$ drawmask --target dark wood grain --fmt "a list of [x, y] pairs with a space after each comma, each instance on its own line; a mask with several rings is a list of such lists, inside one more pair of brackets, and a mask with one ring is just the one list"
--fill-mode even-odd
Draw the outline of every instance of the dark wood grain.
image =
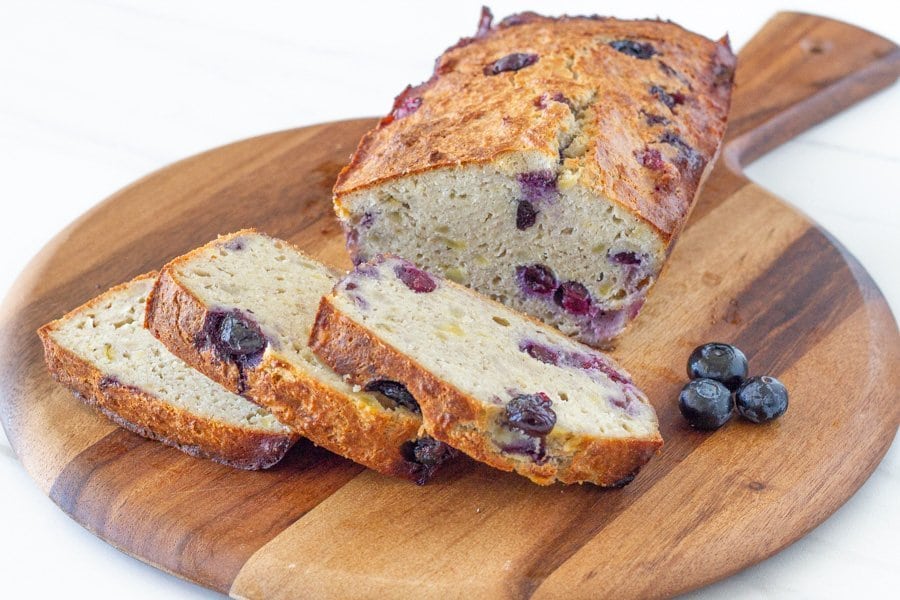
[[[37, 256], [15, 286], [0, 315], [0, 417], [24, 467], [61, 508], [95, 534], [144, 561], [222, 592], [254, 598], [367, 595], [434, 597], [662, 597], [700, 586], [769, 556], [825, 519], [863, 483], [888, 448], [900, 422], [900, 336], [891, 312], [866, 272], [827, 233], [741, 175], [742, 164], [898, 77], [897, 46], [862, 30], [808, 15], [778, 14], [740, 55], [737, 90], [724, 154], [642, 315], [613, 352], [636, 377], [655, 405], [667, 445], [632, 484], [616, 492], [581, 486], [539, 488], [522, 479], [462, 459], [425, 488], [384, 477], [301, 442], [273, 471], [250, 474], [192, 458], [118, 429], [77, 402], [46, 375], [35, 328], [112, 285], [155, 267], [221, 233], [252, 226], [289, 240], [338, 268], [350, 265], [330, 205], [330, 184], [372, 119], [331, 123], [249, 139], [181, 161], [122, 190], [74, 223]], [[736, 421], [712, 435], [687, 428], [673, 401], [684, 381], [684, 359], [697, 343], [711, 339], [734, 340], [748, 353], [755, 371], [777, 374], [791, 388], [791, 410], [779, 421], [763, 428]], [[730, 248], [726, 253], [709, 253], [710, 246]]]

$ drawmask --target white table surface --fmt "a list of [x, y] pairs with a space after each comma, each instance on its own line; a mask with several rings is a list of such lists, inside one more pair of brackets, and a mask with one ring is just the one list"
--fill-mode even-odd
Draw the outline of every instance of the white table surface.
[[[180, 158], [248, 136], [330, 120], [384, 114], [397, 91], [430, 75], [434, 57], [459, 37], [473, 33], [481, 1], [427, 2], [281, 2], [3, 0], [0, 7], [0, 194], [4, 232], [0, 239], [0, 293], [4, 294], [29, 259], [59, 230], [95, 203], [139, 177]], [[900, 85], [895, 85], [760, 159], [748, 172], [751, 178], [795, 204], [840, 239], [870, 271], [897, 315], [900, 304], [900, 194], [896, 185], [900, 164]], [[92, 536], [57, 509], [27, 477], [4, 438], [0, 441], [0, 597], [186, 598], [215, 596], [212, 592], [169, 576], [126, 556]], [[896, 442], [878, 469], [856, 495], [831, 518], [781, 553], [728, 579], [689, 595], [695, 598], [816, 598], [883, 597], [900, 593], [900, 454]], [[550, 13], [602, 13], [625, 17], [663, 16], [714, 38], [727, 30], [738, 49], [780, 8], [816, 12], [860, 25], [900, 41], [900, 13], [885, 2], [750, 1], [738, 9], [728, 2], [535, 2], [492, 2], [497, 17], [528, 8]]]

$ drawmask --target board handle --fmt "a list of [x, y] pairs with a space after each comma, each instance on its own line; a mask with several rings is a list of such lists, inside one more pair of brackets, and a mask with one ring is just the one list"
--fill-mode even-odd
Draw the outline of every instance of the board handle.
[[734, 92], [723, 154], [726, 163], [735, 173], [757, 158], [807, 129], [894, 82], [900, 75], [900, 50], [896, 44], [871, 32], [842, 22], [804, 13], [782, 12], [770, 19], [739, 53]]

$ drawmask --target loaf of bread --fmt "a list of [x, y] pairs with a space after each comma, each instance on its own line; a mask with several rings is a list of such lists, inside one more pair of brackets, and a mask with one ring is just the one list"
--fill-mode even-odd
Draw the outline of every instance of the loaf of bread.
[[160, 441], [194, 456], [208, 458], [227, 465], [244, 469], [266, 468], [278, 462], [297, 439], [296, 435], [266, 410], [223, 388], [189, 367], [173, 355], [143, 327], [144, 307], [156, 275], [149, 274], [114, 288], [39, 330], [51, 374], [83, 400], [119, 425], [142, 436]]
[[545, 325], [464, 288], [434, 276], [397, 257], [379, 257], [358, 267], [323, 298], [309, 344], [324, 362], [359, 386], [386, 380], [402, 383], [418, 399], [427, 433], [469, 455], [501, 470], [515, 471], [540, 484], [589, 482], [608, 487], [626, 484], [662, 444], [655, 412], [627, 373], [606, 356], [576, 342]]
[[453, 456], [455, 451], [420, 433], [421, 419], [416, 401], [401, 385], [377, 381], [366, 391], [347, 382], [317, 359], [307, 344], [320, 298], [331, 290], [337, 279], [335, 272], [284, 242], [247, 229], [221, 238], [170, 262], [161, 271], [147, 305], [146, 327], [176, 355], [231, 391], [242, 394], [273, 412], [282, 422], [320, 446], [383, 473], [425, 482], [439, 465]]
[[393, 253], [540, 319], [586, 343], [600, 347], [620, 332], [638, 313], [692, 207], [705, 175], [709, 172], [725, 130], [735, 62], [726, 37], [716, 43], [670, 22], [589, 17], [546, 18], [530, 12], [509, 17], [493, 27], [487, 11], [474, 38], [465, 38], [442, 54], [429, 81], [400, 93], [390, 114], [365, 136], [334, 186], [334, 207], [346, 231], [348, 247], [356, 264], [380, 253]]

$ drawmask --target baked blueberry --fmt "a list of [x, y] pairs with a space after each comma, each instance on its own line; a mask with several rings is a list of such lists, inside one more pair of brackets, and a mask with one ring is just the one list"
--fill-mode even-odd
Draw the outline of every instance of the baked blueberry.
[[538, 54], [528, 53], [512, 53], [501, 58], [485, 66], [483, 70], [485, 75], [496, 75], [503, 72], [510, 71], [516, 71], [534, 64], [539, 60]]
[[736, 393], [736, 403], [738, 411], [743, 417], [755, 423], [763, 423], [780, 417], [788, 409], [788, 393], [784, 385], [776, 378], [769, 376], [758, 376], [746, 380], [738, 389]]
[[457, 455], [457, 451], [449, 446], [429, 436], [425, 436], [417, 440], [412, 444], [411, 453], [412, 461], [425, 466], [434, 467], [448, 461]]
[[265, 338], [256, 326], [234, 314], [228, 314], [223, 318], [219, 327], [219, 340], [228, 353], [234, 356], [248, 355], [263, 350], [266, 344]]
[[395, 272], [398, 278], [411, 290], [416, 293], [426, 293], [434, 291], [437, 285], [434, 279], [427, 273], [416, 267], [410, 263], [402, 263], [395, 268]]
[[364, 389], [370, 392], [375, 392], [379, 393], [403, 406], [413, 412], [420, 413], [421, 409], [413, 396], [404, 385], [398, 382], [390, 380], [376, 380], [367, 384]]
[[650, 43], [642, 43], [626, 39], [612, 41], [608, 44], [619, 52], [638, 59], [647, 60], [657, 53]]
[[544, 265], [540, 264], [525, 266], [520, 266], [516, 268], [516, 278], [523, 291], [529, 294], [544, 296], [551, 294], [557, 289], [557, 280], [553, 271]]
[[585, 286], [580, 283], [572, 281], [568, 281], [561, 284], [554, 294], [554, 301], [566, 311], [574, 315], [585, 315], [590, 311], [591, 301], [591, 297], [589, 292]]
[[730, 344], [715, 342], [705, 344], [696, 348], [689, 357], [687, 368], [688, 375], [691, 379], [698, 378], [706, 378], [719, 381], [732, 391], [736, 390], [748, 375], [748, 361], [743, 352]]
[[518, 230], [523, 231], [531, 227], [535, 224], [538, 212], [532, 203], [527, 200], [520, 200], [517, 205], [516, 222], [516, 226]]
[[682, 414], [693, 428], [705, 430], [715, 430], [725, 424], [732, 416], [734, 404], [731, 393], [724, 385], [717, 381], [705, 378], [699, 378], [691, 381], [683, 388], [679, 396], [679, 407]]
[[521, 198], [534, 203], [538, 203], [546, 201], [551, 202], [557, 197], [559, 193], [557, 185], [557, 174], [549, 170], [542, 170], [519, 173], [517, 177], [520, 189]]
[[506, 409], [507, 422], [511, 428], [517, 429], [529, 436], [538, 437], [545, 435], [551, 431], [556, 422], [556, 413], [552, 410], [550, 398], [542, 392], [534, 394], [521, 394], [517, 396], [507, 404]]
[[654, 85], [649, 88], [649, 93], [656, 98], [670, 109], [674, 111], [675, 106], [685, 103], [685, 98], [683, 94], [676, 92], [670, 93], [660, 85]]

